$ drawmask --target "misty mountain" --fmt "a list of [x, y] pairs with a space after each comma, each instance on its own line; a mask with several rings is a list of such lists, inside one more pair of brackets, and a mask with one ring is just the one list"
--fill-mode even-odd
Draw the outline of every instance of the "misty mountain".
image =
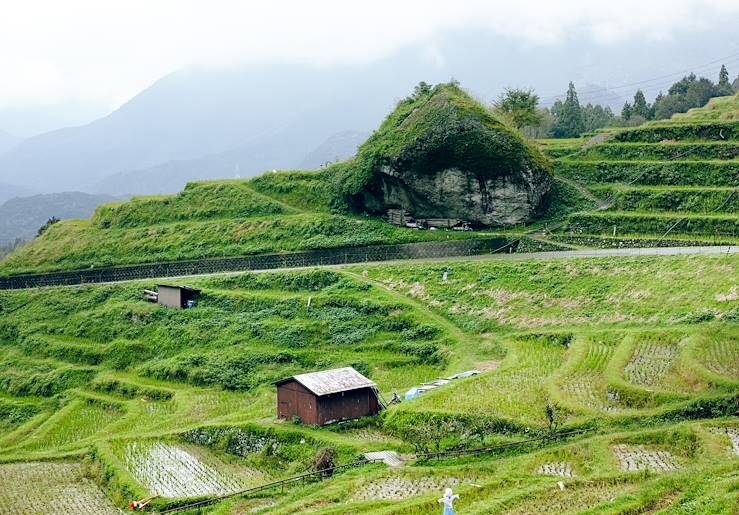
[[356, 154], [358, 147], [366, 141], [370, 137], [370, 132], [346, 131], [342, 131], [331, 136], [308, 154], [298, 166], [299, 169], [311, 170], [320, 168], [328, 163], [334, 163], [347, 160], [351, 158]]
[[7, 132], [0, 130], [0, 156], [18, 144], [21, 140], [21, 139]]
[[610, 107], [614, 113], [619, 114], [624, 104], [628, 100], [617, 93], [604, 87], [592, 84], [588, 84], [578, 90], [578, 95], [581, 106], [589, 103], [595, 105], [599, 104], [605, 107]]
[[29, 196], [34, 194], [38, 192], [36, 192], [29, 188], [22, 187], [12, 184], [0, 182], [0, 205], [11, 198], [18, 197]]
[[98, 205], [124, 199], [106, 195], [94, 195], [77, 192], [63, 192], [65, 193], [45, 194], [9, 199], [0, 206], [0, 244], [9, 243], [18, 238], [28, 241], [34, 238], [39, 228], [53, 215], [60, 219], [86, 219], [90, 217]]
[[[637, 41], [611, 46], [595, 45], [584, 36], [574, 35], [563, 44], [547, 47], [546, 51], [483, 30], [436, 34], [425, 43], [414, 45], [373, 62], [360, 64], [315, 66], [280, 63], [241, 66], [225, 69], [190, 69], [167, 75], [109, 115], [84, 126], [66, 128], [28, 138], [0, 157], [0, 181], [48, 192], [73, 190], [118, 192], [122, 191], [147, 192], [157, 184], [183, 184], [187, 180], [215, 177], [251, 176], [270, 169], [300, 167], [308, 155], [331, 136], [342, 131], [372, 132], [399, 99], [407, 95], [420, 80], [435, 83], [455, 78], [476, 97], [488, 103], [506, 87], [534, 87], [543, 100], [563, 93], [571, 79], [577, 85], [626, 82], [651, 77], [669, 61], [672, 70], [717, 58], [715, 48], [721, 48], [723, 31], [719, 28], [696, 41]], [[580, 94], [581, 102], [602, 101], [619, 108], [620, 96], [632, 97], [633, 87], [608, 93]], [[648, 98], [669, 87], [676, 77], [650, 83], [645, 92]]]
[[351, 158], [356, 152], [357, 148], [369, 137], [369, 132], [343, 131], [331, 136], [307, 154], [303, 153], [304, 148], [290, 139], [281, 139], [256, 145], [247, 145], [225, 152], [206, 156], [197, 159], [180, 161], [172, 161], [153, 167], [114, 174], [97, 183], [94, 188], [97, 192], [124, 192], [131, 195], [159, 194], [174, 193], [182, 190], [187, 182], [212, 179], [253, 177], [271, 169], [317, 169], [328, 161], [334, 162]]

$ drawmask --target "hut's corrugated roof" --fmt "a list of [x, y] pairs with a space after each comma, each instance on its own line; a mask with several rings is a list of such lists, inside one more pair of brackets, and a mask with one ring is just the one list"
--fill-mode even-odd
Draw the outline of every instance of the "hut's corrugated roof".
[[351, 367], [335, 369], [296, 375], [290, 378], [279, 381], [274, 384], [279, 385], [294, 379], [317, 396], [320, 396], [367, 387], [376, 387], [375, 383], [364, 376]]

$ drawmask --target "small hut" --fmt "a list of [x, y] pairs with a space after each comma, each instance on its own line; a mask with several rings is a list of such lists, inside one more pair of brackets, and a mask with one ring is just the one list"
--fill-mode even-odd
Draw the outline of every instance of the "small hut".
[[163, 285], [157, 285], [157, 291], [156, 300], [158, 304], [168, 307], [179, 309], [184, 309], [189, 307], [189, 302], [194, 300], [200, 292], [200, 290], [190, 288], [181, 286]]
[[283, 418], [299, 417], [303, 423], [314, 425], [323, 425], [344, 420], [349, 420], [378, 414], [382, 408], [376, 384], [351, 367], [297, 375], [274, 383], [277, 389], [278, 417]]

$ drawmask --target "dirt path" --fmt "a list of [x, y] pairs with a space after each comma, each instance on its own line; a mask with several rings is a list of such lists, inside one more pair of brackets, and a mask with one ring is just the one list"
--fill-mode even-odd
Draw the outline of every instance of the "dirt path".
[[605, 200], [602, 199], [593, 194], [588, 188], [578, 182], [571, 179], [560, 176], [557, 176], [553, 178], [576, 189], [584, 196], [593, 202], [597, 205], [595, 211], [605, 210], [610, 208], [613, 204], [613, 198]]

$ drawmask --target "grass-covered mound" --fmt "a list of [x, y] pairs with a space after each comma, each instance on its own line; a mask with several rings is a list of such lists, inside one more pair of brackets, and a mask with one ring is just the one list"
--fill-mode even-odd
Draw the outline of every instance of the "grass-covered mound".
[[[380, 213], [389, 207], [404, 207], [418, 216], [454, 216], [483, 223], [477, 209], [487, 212], [505, 207], [486, 204], [516, 202], [513, 198], [498, 195], [495, 190], [514, 184], [530, 198], [523, 220], [530, 218], [549, 185], [549, 163], [539, 150], [525, 141], [519, 133], [502, 123], [492, 113], [453, 83], [438, 85], [429, 89], [418, 88], [414, 94], [400, 102], [379, 128], [359, 150], [356, 158], [335, 168], [335, 183], [345, 201], [354, 209]], [[466, 194], [466, 205], [455, 205], [453, 201], [460, 189]], [[480, 208], [475, 209], [474, 193], [482, 196]], [[460, 178], [449, 174], [450, 169], [462, 173]]]

